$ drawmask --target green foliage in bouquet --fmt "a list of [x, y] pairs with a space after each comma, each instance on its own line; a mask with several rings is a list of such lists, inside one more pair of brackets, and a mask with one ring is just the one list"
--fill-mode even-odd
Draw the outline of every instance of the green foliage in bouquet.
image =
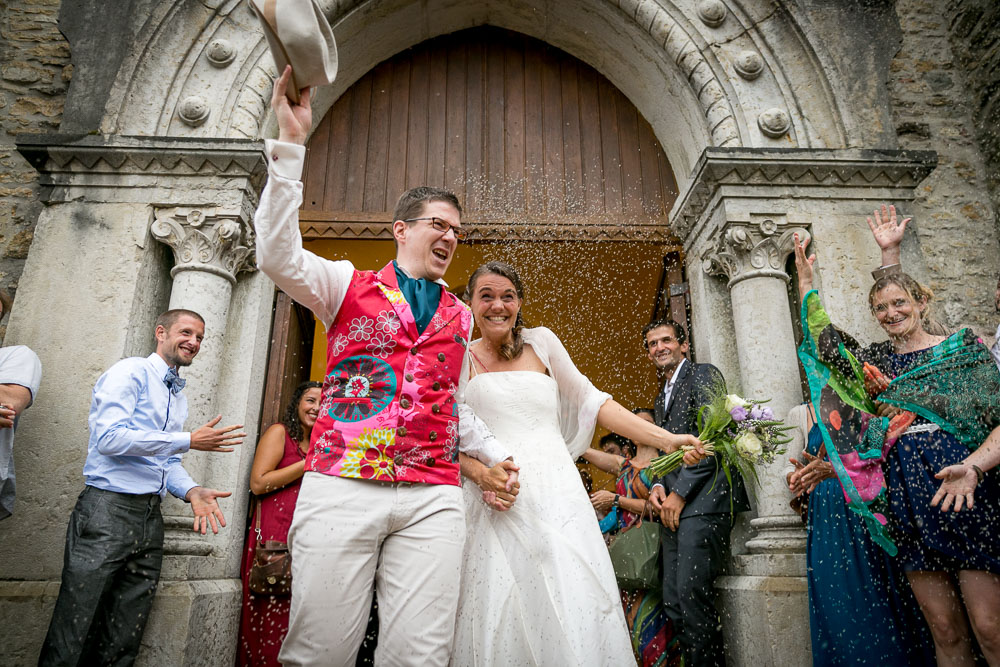
[[[724, 383], [719, 381], [709, 389], [710, 401], [699, 409], [697, 417], [698, 439], [704, 443], [706, 451], [713, 456], [716, 463], [716, 477], [713, 481], [713, 488], [720, 469], [731, 487], [735, 472], [759, 485], [757, 466], [771, 464], [776, 456], [785, 452], [785, 446], [791, 439], [785, 433], [793, 427], [785, 426], [782, 421], [775, 418], [772, 411], [764, 405], [767, 401], [746, 400], [734, 394], [727, 394]], [[691, 448], [684, 448], [658, 457], [651, 462], [650, 471], [659, 477], [672, 472], [681, 466], [684, 454]]]

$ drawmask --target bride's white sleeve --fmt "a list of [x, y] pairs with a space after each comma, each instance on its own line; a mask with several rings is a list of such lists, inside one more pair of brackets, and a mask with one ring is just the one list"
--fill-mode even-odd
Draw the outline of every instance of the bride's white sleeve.
[[459, 451], [480, 461], [486, 465], [491, 467], [511, 456], [504, 446], [498, 441], [484, 422], [476, 416], [473, 410], [464, 401], [466, 388], [468, 384], [470, 360], [467, 347], [463, 360], [457, 392], [455, 397], [458, 410]]
[[591, 444], [599, 410], [606, 401], [612, 398], [610, 394], [600, 391], [578, 370], [558, 337], [548, 328], [538, 327], [533, 329], [525, 329], [523, 333], [526, 343], [530, 344], [558, 385], [560, 429], [568, 450], [574, 459], [582, 455]]

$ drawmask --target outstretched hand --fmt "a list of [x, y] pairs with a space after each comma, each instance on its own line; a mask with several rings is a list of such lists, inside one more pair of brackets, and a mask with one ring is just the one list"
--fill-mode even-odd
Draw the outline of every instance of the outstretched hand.
[[866, 220], [876, 242], [883, 251], [898, 248], [903, 238], [906, 226], [913, 219], [908, 217], [897, 223], [897, 212], [893, 205], [887, 206], [883, 203], [881, 210], [877, 209], [873, 212], [873, 217], [867, 217]]
[[813, 287], [813, 265], [816, 260], [815, 253], [806, 257], [805, 250], [811, 240], [809, 237], [800, 242], [799, 233], [793, 234], [794, 242], [794, 249], [795, 261], [798, 277], [798, 285], [800, 302]]
[[954, 511], [958, 512], [963, 508], [963, 504], [968, 509], [973, 508], [974, 493], [978, 480], [975, 469], [971, 466], [959, 463], [955, 465], [947, 466], [936, 474], [935, 478], [943, 480], [942, 484], [931, 500], [931, 506], [936, 506], [941, 502], [940, 511], [948, 511], [954, 502]]
[[311, 96], [311, 88], [305, 88], [300, 91], [300, 100], [298, 104], [291, 101], [286, 94], [287, 88], [291, 81], [292, 67], [288, 65], [274, 84], [271, 102], [272, 108], [277, 118], [279, 129], [279, 141], [304, 145], [312, 125]]
[[230, 496], [232, 492], [224, 492], [200, 486], [195, 486], [188, 493], [185, 499], [190, 502], [194, 516], [193, 531], [206, 535], [209, 524], [214, 534], [219, 533], [219, 527], [226, 527], [225, 519], [216, 499]]
[[191, 433], [190, 449], [202, 451], [219, 452], [233, 452], [232, 447], [241, 444], [246, 436], [245, 432], [233, 432], [243, 428], [240, 424], [233, 425], [222, 428], [214, 428], [221, 421], [221, 414]]

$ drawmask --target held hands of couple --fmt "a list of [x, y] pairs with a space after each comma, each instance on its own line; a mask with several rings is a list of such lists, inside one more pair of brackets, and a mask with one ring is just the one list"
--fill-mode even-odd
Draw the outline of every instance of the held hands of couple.
[[234, 451], [232, 447], [241, 444], [246, 436], [244, 432], [233, 433], [244, 427], [238, 424], [222, 428], [213, 428], [221, 421], [221, 414], [191, 433], [190, 449], [202, 451], [217, 452], [229, 452]]
[[490, 468], [484, 470], [477, 482], [483, 493], [483, 501], [498, 511], [506, 511], [510, 509], [515, 501], [520, 485], [518, 481], [519, 468], [511, 459], [507, 459]]
[[220, 526], [225, 527], [225, 519], [216, 499], [230, 496], [232, 492], [224, 492], [200, 486], [196, 486], [189, 490], [185, 498], [191, 505], [194, 516], [193, 531], [206, 535], [209, 524], [214, 534], [218, 534]]

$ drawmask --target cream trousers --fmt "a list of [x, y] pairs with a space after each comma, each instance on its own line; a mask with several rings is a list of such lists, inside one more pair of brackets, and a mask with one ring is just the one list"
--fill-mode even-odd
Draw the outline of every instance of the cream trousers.
[[465, 519], [461, 486], [377, 482], [305, 472], [289, 535], [293, 575], [289, 630], [278, 658], [283, 665], [353, 666], [362, 641], [371, 604], [373, 582], [377, 589], [379, 610], [379, 637], [374, 662], [380, 666], [447, 666], [454, 635], [461, 561], [465, 537]]

